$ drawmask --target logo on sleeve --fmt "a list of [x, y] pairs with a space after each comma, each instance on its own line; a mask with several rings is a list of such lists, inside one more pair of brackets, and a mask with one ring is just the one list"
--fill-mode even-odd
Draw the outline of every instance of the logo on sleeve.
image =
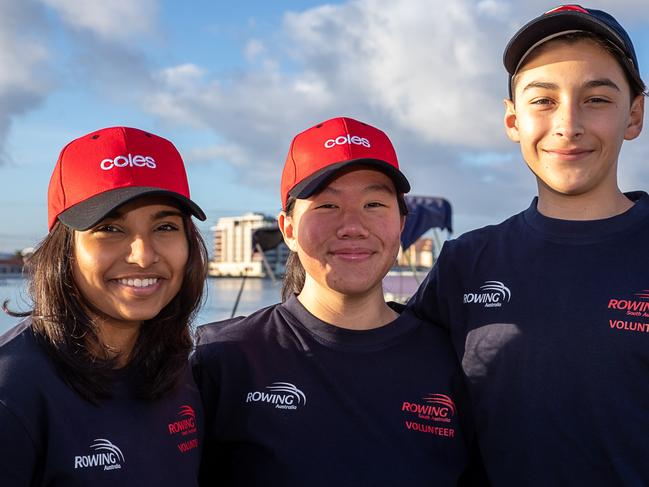
[[613, 319], [609, 319], [609, 325], [612, 330], [619, 331], [627, 331], [645, 333], [649, 333], [649, 290], [644, 290], [635, 293], [633, 297], [627, 298], [610, 298], [607, 306], [608, 310], [613, 310], [617, 314]]
[[428, 394], [419, 401], [402, 401], [401, 411], [410, 419], [405, 420], [404, 425], [407, 430], [418, 432], [431, 434], [442, 437], [455, 438], [455, 429], [451, 423], [452, 423], [457, 411], [454, 402], [451, 397], [445, 394]]
[[248, 392], [246, 396], [246, 403], [266, 403], [275, 405], [275, 408], [279, 409], [296, 410], [300, 406], [306, 406], [306, 395], [293, 384], [286, 382], [275, 382], [264, 388], [270, 392], [258, 391]]
[[482, 304], [486, 307], [501, 307], [505, 303], [511, 301], [511, 291], [502, 281], [485, 281], [485, 283], [481, 286], [479, 291], [464, 294], [463, 301], [464, 304]]
[[91, 452], [85, 455], [79, 455], [74, 457], [74, 469], [89, 468], [94, 468], [101, 467], [102, 470], [112, 470], [121, 469], [125, 459], [123, 454], [119, 448], [107, 439], [95, 439], [89, 448]]

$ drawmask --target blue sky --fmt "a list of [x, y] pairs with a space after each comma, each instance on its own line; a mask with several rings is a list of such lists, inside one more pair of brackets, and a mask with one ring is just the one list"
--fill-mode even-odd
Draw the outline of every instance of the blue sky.
[[[278, 187], [281, 169], [292, 135], [336, 114], [355, 117], [384, 129], [393, 140], [403, 168], [413, 184], [413, 193], [447, 197], [454, 207], [456, 233], [499, 221], [527, 206], [535, 190], [534, 179], [521, 161], [517, 146], [507, 140], [502, 129], [502, 99], [506, 93], [506, 77], [501, 64], [502, 49], [511, 35], [527, 20], [557, 4], [543, 1], [518, 2], [493, 0], [421, 1], [396, 2], [384, 0], [243, 2], [130, 0], [22, 0], [0, 0], [0, 181], [0, 251], [9, 251], [35, 244], [46, 233], [46, 193], [49, 176], [61, 148], [70, 140], [101, 127], [119, 125], [137, 126], [171, 139], [186, 159], [193, 198], [206, 210], [209, 220], [201, 227], [206, 236], [218, 217], [256, 210], [275, 215], [279, 209]], [[645, 80], [649, 77], [649, 9], [643, 0], [589, 2], [586, 6], [608, 10], [626, 26], [635, 42]], [[649, 144], [646, 133], [622, 150], [620, 183], [623, 189], [648, 189], [649, 175], [645, 161]]]

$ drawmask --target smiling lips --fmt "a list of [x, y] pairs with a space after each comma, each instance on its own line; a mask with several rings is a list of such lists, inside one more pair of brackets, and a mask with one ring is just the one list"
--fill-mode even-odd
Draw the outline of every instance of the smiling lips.
[[124, 278], [120, 279], [116, 279], [118, 283], [125, 286], [137, 288], [147, 288], [153, 286], [158, 283], [159, 279], [157, 278]]
[[577, 160], [590, 154], [593, 150], [585, 149], [576, 148], [572, 149], [545, 149], [544, 151], [550, 155], [561, 159], [568, 160]]
[[348, 249], [340, 249], [332, 250], [330, 253], [339, 258], [343, 260], [354, 261], [363, 260], [369, 258], [376, 252], [372, 250], [365, 248], [350, 248]]

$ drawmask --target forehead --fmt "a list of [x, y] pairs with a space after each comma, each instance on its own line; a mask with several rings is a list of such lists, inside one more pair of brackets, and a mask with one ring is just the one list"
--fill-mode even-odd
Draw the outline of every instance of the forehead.
[[572, 78], [583, 78], [584, 83], [590, 80], [586, 77], [602, 77], [613, 78], [626, 86], [626, 79], [622, 68], [613, 55], [596, 41], [589, 39], [582, 39], [574, 41], [568, 41], [557, 39], [548, 42], [535, 49], [520, 68], [514, 79], [514, 86], [520, 85], [522, 79], [541, 76], [547, 79], [543, 81], [553, 81]]

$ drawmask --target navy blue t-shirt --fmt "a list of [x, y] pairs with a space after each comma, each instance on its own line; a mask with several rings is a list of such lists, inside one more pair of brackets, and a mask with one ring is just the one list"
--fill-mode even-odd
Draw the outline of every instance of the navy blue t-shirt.
[[649, 195], [639, 192], [626, 195], [636, 204], [622, 215], [595, 221], [570, 221], [548, 218], [538, 212], [535, 199], [530, 208], [500, 224], [471, 232], [445, 244], [438, 261], [409, 306], [418, 316], [438, 323], [449, 329], [458, 358], [468, 379], [478, 439], [489, 478], [495, 486], [649, 486], [649, 236]]
[[184, 382], [159, 400], [142, 400], [134, 398], [131, 377], [138, 371], [125, 369], [116, 372], [112, 398], [96, 406], [86, 401], [64, 383], [44, 349], [35, 338], [28, 319], [0, 337], [0, 487], [63, 487], [196, 486], [202, 438], [202, 408], [198, 391], [188, 368]]
[[470, 429], [466, 422], [465, 400], [461, 372], [446, 333], [411, 316], [402, 315], [391, 323], [375, 329], [359, 331], [335, 327], [312, 316], [294, 296], [286, 302], [261, 310], [248, 317], [199, 327], [197, 348], [193, 358], [195, 374], [204, 402], [206, 423], [205, 450], [200, 485], [209, 486], [422, 486], [454, 486], [466, 466]]

